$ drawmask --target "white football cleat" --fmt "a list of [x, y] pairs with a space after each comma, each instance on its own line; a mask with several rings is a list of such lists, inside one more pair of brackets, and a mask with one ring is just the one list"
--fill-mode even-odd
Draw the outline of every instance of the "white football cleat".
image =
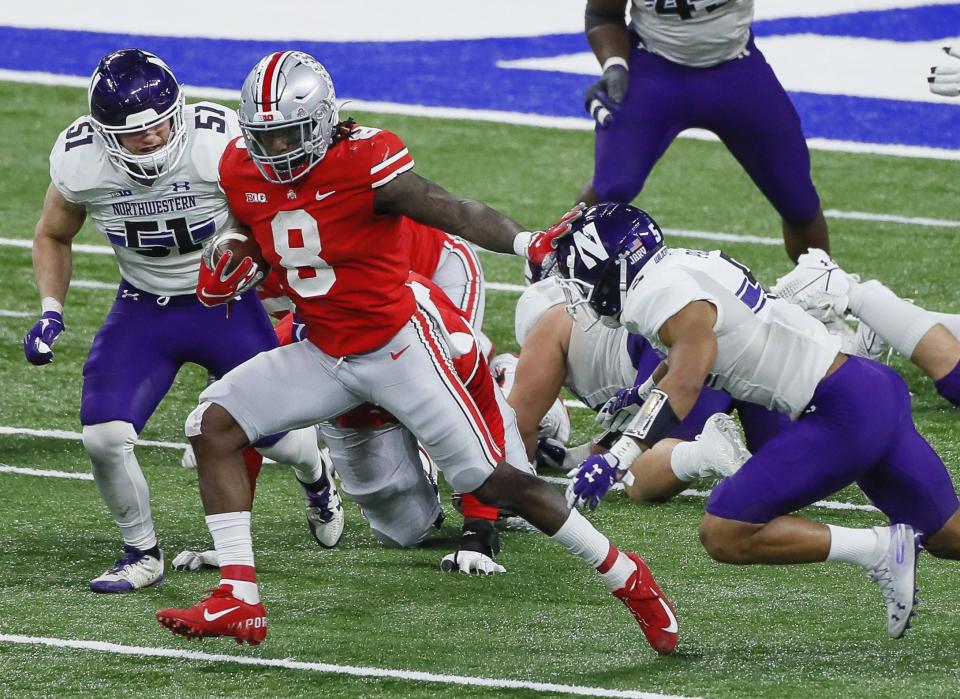
[[849, 303], [848, 293], [851, 281], [856, 278], [843, 271], [826, 252], [817, 248], [810, 248], [807, 253], [801, 254], [794, 270], [779, 278], [771, 290], [771, 294], [798, 305], [811, 315], [824, 323], [843, 318]]
[[505, 567], [496, 563], [493, 559], [483, 553], [467, 550], [459, 550], [443, 557], [441, 561], [441, 570], [445, 572], [459, 571], [464, 574], [493, 575], [507, 572]]
[[752, 455], [746, 446], [740, 430], [732, 417], [724, 413], [717, 413], [708, 418], [700, 435], [696, 439], [700, 442], [704, 458], [699, 472], [700, 477], [711, 477], [724, 478], [736, 472]]
[[858, 356], [871, 359], [875, 361], [889, 363], [890, 357], [890, 350], [889, 345], [882, 340], [872, 328], [861, 320], [855, 335], [855, 344], [852, 353]]
[[163, 582], [164, 578], [163, 569], [163, 556], [161, 552], [158, 558], [143, 551], [124, 544], [124, 555], [115, 563], [114, 567], [106, 571], [101, 575], [90, 581], [89, 587], [93, 592], [102, 593], [124, 593], [147, 587]]
[[880, 562], [866, 572], [867, 577], [879, 585], [887, 606], [887, 627], [889, 635], [893, 638], [901, 638], [909, 627], [917, 605], [915, 582], [916, 560], [917, 548], [914, 529], [908, 524], [896, 524], [889, 527], [875, 527], [883, 535], [888, 536], [888, 542]]

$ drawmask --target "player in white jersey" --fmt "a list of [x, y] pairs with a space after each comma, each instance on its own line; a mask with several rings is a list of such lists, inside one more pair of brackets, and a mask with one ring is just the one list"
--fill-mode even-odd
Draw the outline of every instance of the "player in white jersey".
[[[23, 339], [26, 359], [37, 366], [53, 361], [53, 345], [64, 328], [63, 305], [71, 277], [72, 243], [88, 216], [114, 249], [122, 278], [114, 305], [93, 342], [83, 373], [81, 408], [84, 447], [90, 458], [96, 486], [121, 532], [124, 554], [113, 567], [89, 583], [94, 592], [126, 592], [162, 582], [164, 568], [150, 509], [149, 490], [134, 451], [137, 437], [185, 362], [198, 363], [217, 377], [276, 343], [270, 321], [253, 293], [235, 300], [230, 316], [201, 305], [195, 295], [202, 245], [208, 238], [235, 225], [218, 184], [218, 164], [225, 146], [240, 133], [235, 114], [209, 101], [185, 106], [183, 92], [168, 66], [151, 52], [125, 48], [103, 57], [93, 74], [89, 91], [90, 115], [80, 117], [58, 137], [50, 156], [51, 179], [35, 234], [33, 253], [36, 281], [42, 300], [42, 317]], [[318, 542], [333, 545], [343, 526], [339, 498], [327, 473], [312, 428], [271, 436], [256, 446], [276, 460], [291, 464], [308, 494], [308, 520], [319, 528]]]
[[[614, 441], [616, 425], [634, 404], [638, 406], [654, 384], [652, 375], [662, 358], [642, 336], [629, 333], [624, 327], [610, 328], [597, 321], [596, 316], [577, 304], [583, 296], [553, 275], [530, 286], [517, 303], [515, 330], [521, 349], [514, 389], [508, 397], [530, 454], [535, 447], [538, 468], [551, 467], [574, 471], [590, 453], [600, 453]], [[640, 457], [629, 468], [634, 477], [625, 487], [630, 499], [659, 502], [669, 499], [698, 478], [721, 478], [734, 472], [750, 454], [732, 420], [726, 413], [737, 407], [751, 447], [756, 449], [780, 431], [785, 419], [760, 407], [734, 401], [729, 394], [707, 388], [700, 396], [694, 409], [670, 435]], [[597, 421], [609, 431], [595, 441], [571, 448], [538, 436], [534, 428], [538, 418], [562, 385], [598, 414]]]
[[[597, 123], [594, 174], [579, 196], [588, 205], [600, 201], [631, 202], [641, 191], [651, 170], [678, 134], [687, 128], [700, 128], [715, 132], [781, 216], [787, 254], [794, 260], [809, 247], [828, 249], [828, 230], [810, 174], [810, 159], [797, 111], [751, 37], [754, 0], [586, 0], [585, 34], [602, 68], [602, 76], [586, 93], [585, 106]], [[630, 23], [623, 21], [629, 3]]]
[[[960, 408], [960, 314], [932, 312], [901, 298], [878, 280], [861, 281], [858, 276], [846, 272], [823, 250], [812, 249], [799, 257], [796, 268], [778, 280], [772, 291], [776, 295], [796, 303], [844, 339], [844, 351], [874, 358], [881, 356], [884, 342], [922, 369], [932, 380], [938, 393]], [[855, 334], [844, 320], [847, 313], [861, 321]]]
[[[666, 248], [660, 228], [644, 211], [613, 203], [588, 209], [570, 236], [559, 242], [557, 257], [561, 273], [584, 290], [587, 305], [605, 320], [641, 334], [666, 355], [667, 371], [609, 453], [586, 459], [570, 489], [573, 497], [598, 501], [640, 452], [670, 430], [689, 411], [704, 385], [723, 388], [736, 398], [781, 410], [795, 420], [711, 492], [700, 528], [701, 542], [712, 557], [722, 562], [772, 564], [839, 561], [860, 565], [879, 585], [887, 603], [887, 631], [894, 638], [904, 634], [916, 605], [914, 579], [918, 544], [940, 557], [960, 559], [960, 503], [943, 462], [914, 427], [909, 394], [902, 379], [887, 366], [839, 352], [840, 340], [796, 305], [767, 295], [748, 268], [720, 252]], [[855, 482], [890, 520], [892, 526], [856, 529], [820, 524], [790, 514]]]

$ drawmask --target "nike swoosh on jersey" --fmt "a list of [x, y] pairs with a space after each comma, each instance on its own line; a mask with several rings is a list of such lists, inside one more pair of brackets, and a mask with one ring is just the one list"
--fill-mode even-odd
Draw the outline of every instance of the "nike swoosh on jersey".
[[390, 352], [391, 359], [396, 360], [409, 349], [410, 345], [408, 345], [397, 352]]
[[318, 190], [315, 197], [318, 202], [336, 193], [336, 189], [328, 192], [322, 193]]
[[670, 624], [662, 629], [664, 632], [671, 633], [676, 633], [678, 630], [678, 624], [676, 618], [668, 604], [662, 598], [658, 596], [657, 599], [670, 619]]
[[214, 621], [235, 610], [240, 609], [239, 605], [211, 614], [208, 609], [204, 609], [203, 615], [205, 620], [209, 622]]

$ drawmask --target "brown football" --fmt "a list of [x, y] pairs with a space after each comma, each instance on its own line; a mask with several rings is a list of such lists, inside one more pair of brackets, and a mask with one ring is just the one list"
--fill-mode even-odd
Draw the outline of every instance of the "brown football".
[[238, 230], [230, 230], [222, 233], [213, 240], [210, 248], [208, 264], [214, 269], [224, 253], [228, 251], [232, 252], [232, 258], [228, 264], [225, 272], [230, 274], [244, 257], [250, 257], [258, 266], [259, 271], [265, 275], [268, 268], [258, 244], [252, 236]]

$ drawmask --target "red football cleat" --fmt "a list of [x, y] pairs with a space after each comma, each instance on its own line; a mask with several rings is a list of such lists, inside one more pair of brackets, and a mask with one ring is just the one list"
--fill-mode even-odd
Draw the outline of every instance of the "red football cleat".
[[671, 604], [661, 592], [645, 562], [637, 555], [624, 552], [637, 565], [637, 571], [630, 576], [625, 586], [611, 593], [624, 603], [639, 623], [649, 643], [658, 654], [667, 655], [673, 652], [678, 642], [678, 623]]
[[192, 607], [185, 609], [168, 608], [159, 610], [156, 615], [158, 621], [175, 634], [193, 638], [229, 636], [234, 637], [239, 645], [245, 641], [251, 645], [259, 645], [267, 636], [267, 619], [263, 603], [250, 604], [233, 596], [231, 584], [221, 584], [211, 595]]

